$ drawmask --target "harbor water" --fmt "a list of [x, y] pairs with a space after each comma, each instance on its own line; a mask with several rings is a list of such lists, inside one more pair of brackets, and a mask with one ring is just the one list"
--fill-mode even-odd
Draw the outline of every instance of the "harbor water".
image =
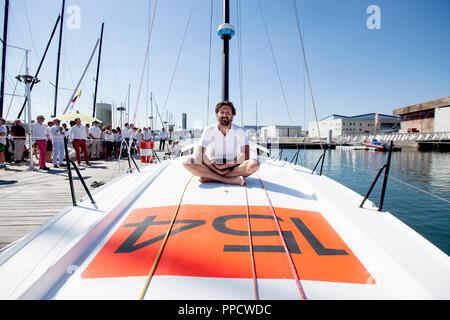
[[[450, 255], [450, 153], [424, 152], [412, 150], [403, 150], [392, 153], [390, 172], [384, 201], [383, 210], [389, 212], [406, 224], [447, 254]], [[328, 150], [326, 154], [322, 174], [365, 196], [381, 167], [386, 163], [388, 153], [364, 150]], [[313, 169], [322, 154], [322, 150], [300, 150], [297, 164], [308, 168]], [[368, 199], [378, 206], [384, 175], [384, 171]], [[284, 149], [281, 157], [290, 162], [297, 151], [293, 149]], [[279, 150], [272, 148], [272, 156], [279, 156]], [[320, 171], [320, 165], [316, 171]]]

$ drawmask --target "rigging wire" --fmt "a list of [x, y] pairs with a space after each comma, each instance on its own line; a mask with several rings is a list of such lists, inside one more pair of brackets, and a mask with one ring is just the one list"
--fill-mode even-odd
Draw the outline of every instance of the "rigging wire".
[[[405, 182], [393, 176], [392, 177], [392, 173], [390, 173], [389, 178], [395, 180], [395, 181], [412, 188], [416, 190], [420, 191], [446, 203], [450, 204], [450, 201], [427, 191], [419, 188], [415, 186]], [[371, 173], [371, 171], [357, 167], [343, 164], [341, 162], [341, 165], [352, 169], [355, 169], [370, 173]]]
[[[112, 50], [111, 49], [112, 47], [109, 41], [108, 35], [106, 32], [104, 36], [105, 51], [107, 56], [105, 60], [108, 64], [109, 62], [109, 67], [105, 69], [112, 73], [112, 77], [104, 77], [109, 80], [112, 79], [113, 83], [114, 84], [115, 84], [119, 83], [117, 75], [116, 66], [115, 64], [113, 55], [111, 54]], [[114, 99], [115, 97], [115, 100], [120, 101], [120, 95], [117, 90], [113, 90], [111, 91], [115, 93]]]
[[[307, 127], [306, 120], [306, 74], [304, 64], [302, 69], [303, 90], [303, 121], [304, 129], [305, 131]], [[303, 35], [303, 41], [305, 37], [305, 28], [304, 23], [305, 25], [304, 12], [304, 0], [301, 0], [301, 12], [302, 18], [301, 16]], [[303, 159], [301, 159], [301, 162], [304, 167], [306, 167], [306, 145], [307, 144], [303, 143]], [[305, 142], [305, 138], [304, 141], [302, 142]]]
[[151, 24], [150, 31], [148, 35], [148, 39], [146, 52], [145, 56], [144, 65], [142, 70], [139, 88], [137, 97], [136, 102], [136, 107], [134, 113], [133, 119], [133, 123], [135, 123], [139, 104], [142, 87], [144, 75], [146, 70], [147, 61], [148, 59], [150, 46], [152, 35], [153, 28], [156, 11], [157, 10], [158, 0], [156, 0]]
[[243, 101], [243, 87], [242, 66], [242, 21], [241, 16], [242, 12], [241, 7], [241, 0], [237, 0], [237, 18], [238, 28], [237, 32], [238, 40], [238, 60], [239, 78], [240, 96], [241, 118], [241, 126], [244, 127]]
[[212, 38], [212, 33], [213, 13], [213, 7], [214, 0], [210, 0], [210, 23], [209, 30], [210, 28], [209, 41], [209, 50], [208, 71], [208, 80], [207, 101], [207, 126], [209, 126], [209, 107], [210, 99], [211, 79], [211, 58]]
[[[146, 82], [146, 104], [145, 102], [146, 109], [145, 126], [147, 126], [148, 122], [148, 115], [149, 95], [149, 66], [150, 62], [149, 55], [147, 55], [147, 59]], [[148, 3], [148, 10], [149, 8], [148, 15], [148, 33], [150, 33], [151, 29], [151, 0], [149, 0]]]
[[[37, 54], [38, 51], [36, 47], [33, 35], [28, 13], [27, 7], [24, 2], [22, 2], [26, 19], [29, 33], [34, 51], [34, 54], [38, 62], [40, 58]], [[50, 95], [48, 93], [48, 84], [44, 82], [43, 85], [45, 92], [45, 99], [48, 105], [49, 111], [50, 109], [52, 113], [52, 105], [49, 99]], [[43, 71], [44, 76], [47, 77], [46, 73], [47, 72]]]
[[156, 123], [157, 121], [158, 116], [159, 116], [161, 123], [162, 127], [164, 127], [164, 125], [163, 118], [162, 118], [160, 113], [159, 108], [154, 95], [152, 96], [153, 98], [153, 102], [154, 102], [157, 114], [156, 115]]
[[268, 31], [267, 25], [266, 22], [261, 5], [260, 0], [258, 0], [258, 3], [266, 34], [271, 53], [278, 78], [282, 93], [286, 110], [288, 115], [291, 126], [293, 124], [291, 115], [290, 114], [288, 105], [287, 100], [282, 82], [278, 66], [275, 56], [273, 48]]
[[[12, 105], [12, 103], [15, 97], [20, 103], [20, 101], [16, 95], [16, 91], [19, 81], [16, 81], [16, 83], [14, 87], [13, 93], [11, 97], [11, 100], [9, 105], [8, 110], [6, 114], [5, 119], [7, 119]], [[22, 70], [24, 66], [26, 58], [26, 56], [24, 56], [22, 64], [20, 69], [19, 74], [22, 74]]]
[[315, 117], [321, 149], [323, 149], [323, 144], [320, 138], [320, 131], [319, 127], [317, 114], [314, 97], [312, 90], [311, 81], [309, 73], [309, 70], [307, 62], [306, 57], [303, 40], [297, 9], [295, 0], [292, 0], [292, 4], [293, 4], [296, 21], [297, 28], [299, 36], [299, 40], [301, 45], [301, 50], [302, 50], [305, 69], [308, 81], [310, 96], [311, 96]]
[[170, 83], [168, 91], [166, 97], [162, 112], [163, 113], [163, 115], [166, 110], [167, 104], [175, 76], [179, 62], [182, 51], [187, 33], [187, 32], [189, 28], [192, 16], [193, 11], [197, 0], [193, 0], [193, 1], [188, 18], [188, 19], [184, 32], [182, 40], [177, 57], [175, 66]]

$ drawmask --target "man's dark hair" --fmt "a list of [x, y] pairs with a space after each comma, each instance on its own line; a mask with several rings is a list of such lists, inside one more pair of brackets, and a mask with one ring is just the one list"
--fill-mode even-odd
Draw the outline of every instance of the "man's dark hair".
[[232, 110], [233, 117], [235, 114], [236, 116], [236, 110], [232, 102], [226, 101], [222, 101], [217, 104], [215, 110], [215, 112], [217, 115], [221, 107], [225, 106], [229, 106]]

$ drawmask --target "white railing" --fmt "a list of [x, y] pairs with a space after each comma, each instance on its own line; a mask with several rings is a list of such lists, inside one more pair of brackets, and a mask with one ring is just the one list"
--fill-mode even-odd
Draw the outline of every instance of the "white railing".
[[399, 142], [415, 142], [420, 141], [433, 142], [437, 142], [445, 140], [450, 140], [450, 132], [434, 132], [426, 133], [417, 132], [413, 133], [391, 133], [369, 134], [360, 134], [344, 136], [337, 137], [333, 139], [335, 142], [340, 144], [345, 143], [359, 143], [365, 141], [372, 141], [372, 139], [376, 139], [381, 142], [386, 142], [390, 141]]

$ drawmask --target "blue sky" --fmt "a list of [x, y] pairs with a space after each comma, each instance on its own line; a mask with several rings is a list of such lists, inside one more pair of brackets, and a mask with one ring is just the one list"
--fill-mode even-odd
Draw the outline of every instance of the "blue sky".
[[[345, 0], [296, 0], [304, 33], [304, 42], [318, 117], [323, 118], [333, 113], [351, 115], [373, 112], [392, 114], [393, 109], [450, 95], [450, 25], [448, 18], [450, 11], [450, 0]], [[241, 0], [242, 42], [243, 116], [241, 110], [238, 65], [238, 37], [231, 41], [230, 97], [238, 109], [235, 123], [255, 124], [257, 102], [258, 106], [258, 124], [286, 124], [303, 125], [315, 119], [308, 90], [304, 85], [304, 71], [294, 13], [291, 0], [260, 0], [281, 78], [291, 119], [289, 119], [264, 27], [257, 0]], [[80, 10], [80, 29], [70, 29], [65, 25], [61, 64], [60, 87], [74, 89], [85, 67], [100, 33], [101, 22], [105, 21], [105, 30], [98, 97], [98, 101], [119, 105], [127, 102], [128, 85], [131, 84], [131, 119], [135, 109], [146, 50], [149, 15], [149, 0], [120, 1], [114, 0], [67, 0], [66, 8], [75, 4]], [[188, 31], [170, 92], [169, 87], [193, 0], [159, 0], [150, 48], [149, 78], [148, 91], [153, 93], [158, 106], [174, 118], [177, 128], [181, 123], [181, 112], [187, 112], [189, 126], [205, 127], [207, 120], [208, 66], [210, 12], [210, 0], [196, 0]], [[34, 74], [61, 6], [60, 0], [11, 0], [8, 44], [30, 48], [30, 70]], [[49, 117], [53, 110], [54, 90], [49, 82], [55, 83], [57, 41], [55, 37], [39, 77], [41, 81], [32, 91], [33, 118], [40, 113]], [[213, 108], [221, 96], [221, 41], [215, 32], [222, 21], [222, 0], [214, 0], [209, 122], [214, 119]], [[96, 55], [81, 86], [82, 95], [75, 108], [91, 115], [97, 59]], [[8, 48], [6, 93], [12, 93], [24, 58], [23, 52]], [[147, 90], [147, 76], [144, 77], [138, 110], [138, 125], [146, 126], [146, 115], [151, 113], [149, 104], [146, 108]], [[381, 11], [381, 30], [368, 30], [366, 22], [370, 15], [366, 11], [370, 5], [378, 5]], [[19, 99], [6, 96], [4, 108], [4, 117], [8, 112], [8, 120], [17, 117], [20, 103]], [[72, 92], [67, 90], [59, 90], [58, 115], [65, 108]], [[231, 0], [231, 23], [237, 28], [237, 0]], [[23, 94], [23, 85], [18, 85], [16, 94]], [[66, 23], [75, 16], [67, 12]], [[150, 0], [152, 10], [156, 0]]]

